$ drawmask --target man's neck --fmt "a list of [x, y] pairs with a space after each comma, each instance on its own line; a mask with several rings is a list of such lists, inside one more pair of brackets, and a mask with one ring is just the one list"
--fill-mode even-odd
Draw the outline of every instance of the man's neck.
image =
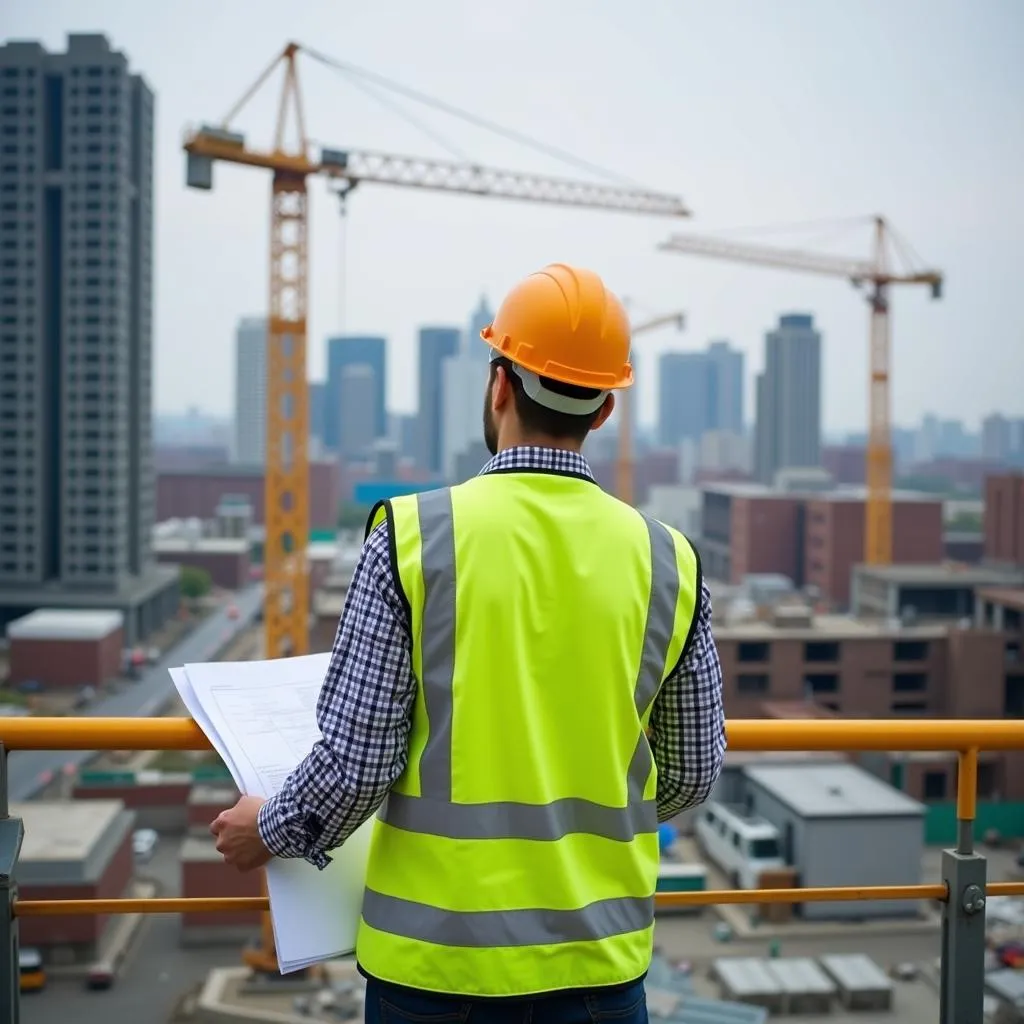
[[498, 453], [517, 447], [537, 447], [570, 452], [576, 454], [581, 454], [581, 444], [565, 439], [558, 439], [546, 436], [530, 435], [516, 435], [507, 439], [500, 439], [498, 446]]

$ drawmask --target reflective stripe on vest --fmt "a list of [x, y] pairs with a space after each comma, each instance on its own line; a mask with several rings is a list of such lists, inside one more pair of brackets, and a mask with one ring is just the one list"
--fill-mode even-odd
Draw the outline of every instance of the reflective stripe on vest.
[[[446, 488], [417, 496], [423, 582], [421, 683], [429, 730], [419, 765], [421, 796], [392, 792], [379, 814], [384, 823], [407, 831], [451, 839], [513, 839], [555, 841], [575, 832], [626, 842], [657, 830], [656, 801], [643, 796], [653, 765], [649, 745], [641, 732], [627, 772], [627, 807], [609, 806], [574, 797], [540, 805], [505, 801], [469, 804], [452, 802], [452, 731], [455, 648], [455, 539], [451, 491]], [[449, 911], [366, 889], [362, 915], [369, 926], [413, 939], [461, 947], [527, 946], [600, 939], [645, 929], [653, 923], [653, 896], [604, 899], [577, 910]], [[635, 707], [640, 718], [646, 714], [661, 685], [672, 640], [681, 584], [674, 541], [665, 526], [645, 516], [651, 551], [651, 583], [640, 667], [634, 688]]]

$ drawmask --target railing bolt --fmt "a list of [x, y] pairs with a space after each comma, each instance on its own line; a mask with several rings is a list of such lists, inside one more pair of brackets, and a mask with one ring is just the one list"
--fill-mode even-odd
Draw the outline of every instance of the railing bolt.
[[962, 904], [965, 913], [970, 914], [980, 913], [985, 908], [986, 902], [984, 891], [982, 888], [976, 885], [969, 885], [964, 889]]

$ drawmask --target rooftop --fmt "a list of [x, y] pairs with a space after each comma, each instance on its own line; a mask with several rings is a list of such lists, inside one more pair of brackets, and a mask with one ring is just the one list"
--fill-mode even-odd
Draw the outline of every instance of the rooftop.
[[215, 841], [212, 836], [188, 835], [182, 841], [179, 853], [179, 860], [183, 863], [223, 862], [223, 856], [216, 851]]
[[125, 808], [121, 800], [62, 801], [35, 801], [11, 804], [10, 815], [23, 819], [25, 832], [19, 864], [77, 862], [87, 859]]
[[849, 763], [820, 763], [813, 766], [775, 765], [749, 766], [743, 770], [746, 778], [804, 818], [895, 817], [923, 816], [924, 806], [857, 766]]
[[[700, 489], [706, 492], [719, 493], [742, 498], [754, 498], [795, 502], [812, 501], [861, 503], [867, 500], [866, 487], [842, 486], [831, 490], [803, 489], [797, 488], [786, 490], [761, 483], [748, 481], [722, 481], [705, 483]], [[942, 497], [922, 492], [897, 490], [890, 495], [894, 502], [924, 502], [942, 504]]]
[[9, 623], [7, 627], [7, 636], [11, 639], [34, 640], [101, 640], [124, 626], [124, 617], [120, 611], [111, 610], [59, 609], [39, 609]]
[[245, 556], [250, 550], [252, 545], [246, 538], [218, 537], [201, 537], [197, 538], [178, 536], [153, 538], [153, 549], [157, 554], [168, 555], [193, 553], [197, 554]]
[[1019, 588], [997, 587], [987, 587], [979, 588], [978, 595], [981, 599], [1009, 608], [1024, 612], [1024, 586]]
[[901, 585], [922, 585], [926, 586], [957, 585], [968, 587], [1003, 584], [1011, 587], [1024, 585], [1024, 569], [1008, 566], [986, 565], [968, 565], [956, 562], [944, 562], [931, 564], [897, 564], [885, 566], [875, 566], [857, 565], [853, 571], [860, 577]]
[[904, 625], [880, 619], [856, 618], [851, 616], [831, 614], [814, 615], [811, 626], [777, 626], [769, 621], [755, 621], [716, 625], [715, 634], [717, 640], [752, 641], [762, 640], [883, 639], [939, 639], [946, 636], [946, 627], [941, 624]]

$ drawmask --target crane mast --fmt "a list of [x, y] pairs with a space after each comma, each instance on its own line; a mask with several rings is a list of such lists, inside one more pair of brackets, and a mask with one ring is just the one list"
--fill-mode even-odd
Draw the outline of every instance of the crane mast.
[[870, 312], [868, 414], [868, 442], [865, 457], [867, 496], [865, 511], [864, 560], [868, 565], [886, 565], [892, 563], [892, 480], [893, 466], [891, 432], [890, 360], [890, 289], [892, 285], [928, 285], [934, 298], [941, 297], [943, 275], [939, 271], [928, 269], [899, 272], [892, 267], [889, 255], [890, 243], [897, 243], [901, 251], [906, 248], [884, 218], [876, 216], [873, 220], [873, 255], [868, 260], [790, 249], [740, 243], [715, 238], [675, 235], [658, 247], [663, 250], [751, 264], [845, 278], [859, 288], [867, 287]]

